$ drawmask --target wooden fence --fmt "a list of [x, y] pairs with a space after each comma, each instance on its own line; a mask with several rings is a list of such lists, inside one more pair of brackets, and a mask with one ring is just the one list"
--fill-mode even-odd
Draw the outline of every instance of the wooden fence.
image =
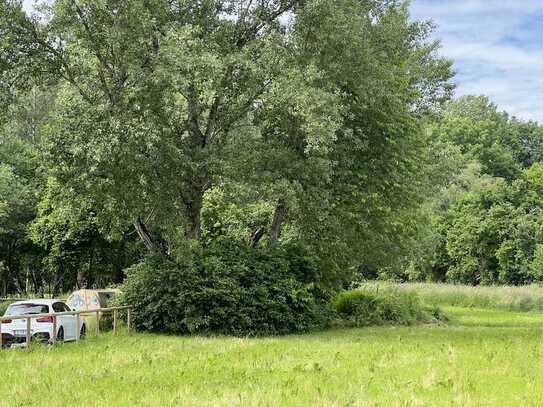
[[62, 316], [76, 316], [76, 341], [80, 341], [81, 325], [81, 315], [86, 315], [95, 314], [96, 318], [96, 334], [100, 334], [100, 327], [99, 325], [100, 315], [106, 313], [113, 313], [113, 333], [115, 334], [117, 330], [118, 312], [126, 310], [127, 314], [127, 331], [130, 332], [131, 326], [131, 306], [123, 306], [121, 307], [113, 307], [90, 310], [74, 311], [58, 313], [39, 314], [0, 316], [0, 351], [2, 348], [3, 342], [2, 333], [2, 322], [6, 320], [15, 320], [22, 319], [26, 320], [26, 345], [27, 349], [31, 348], [32, 335], [31, 326], [32, 319], [35, 319], [47, 317], [52, 317], [53, 321], [53, 336], [50, 340], [52, 345], [56, 344], [57, 328], [57, 317]]

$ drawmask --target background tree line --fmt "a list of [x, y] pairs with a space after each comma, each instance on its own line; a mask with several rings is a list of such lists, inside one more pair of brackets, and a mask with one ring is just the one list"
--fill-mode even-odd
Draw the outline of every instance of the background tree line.
[[524, 284], [542, 281], [542, 192], [543, 166], [541, 162], [543, 150], [543, 128], [535, 122], [524, 122], [501, 112], [486, 98], [469, 96], [449, 103], [443, 116], [426, 126], [428, 132], [450, 151], [448, 158], [453, 169], [450, 178], [438, 194], [428, 200], [424, 206], [425, 222], [408, 267], [401, 272], [399, 278], [406, 279], [459, 282], [469, 284]]
[[[481, 96], [452, 101], [451, 62], [437, 55], [439, 44], [431, 40], [432, 23], [410, 20], [406, 2], [385, 0], [268, 0], [248, 1], [130, 0], [126, 1], [58, 0], [42, 6], [34, 17], [22, 12], [20, 1], [4, 0], [0, 2], [0, 279], [0, 294], [29, 290], [55, 292], [124, 282], [125, 269], [135, 270], [131, 286], [150, 289], [181, 269], [182, 280], [212, 290], [216, 305], [234, 300], [225, 294], [241, 290], [235, 301], [244, 301], [245, 287], [267, 287], [263, 299], [288, 291], [284, 304], [318, 298], [362, 278], [382, 278], [519, 284], [543, 279], [543, 249], [539, 216], [543, 170], [539, 165], [543, 132], [539, 125], [508, 117]], [[193, 286], [183, 286], [186, 292], [197, 292]]]

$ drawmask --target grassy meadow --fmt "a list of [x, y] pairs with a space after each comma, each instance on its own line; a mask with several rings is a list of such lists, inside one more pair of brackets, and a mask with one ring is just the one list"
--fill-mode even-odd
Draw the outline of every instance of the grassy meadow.
[[0, 406], [69, 405], [101, 406], [105, 405], [124, 406], [140, 405], [176, 406], [393, 406], [451, 405], [472, 406], [543, 406], [543, 314], [472, 308], [446, 307], [450, 322], [446, 325], [344, 329], [294, 336], [244, 339], [225, 337], [178, 337], [147, 334], [121, 334], [116, 337], [108, 333], [79, 343], [69, 343], [53, 348], [36, 348], [29, 352], [21, 349], [0, 352], [1, 377], [0, 382]]

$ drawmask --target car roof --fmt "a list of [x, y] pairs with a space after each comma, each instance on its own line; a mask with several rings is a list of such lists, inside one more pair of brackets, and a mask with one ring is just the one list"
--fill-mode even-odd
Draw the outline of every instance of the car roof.
[[15, 302], [9, 305], [15, 305], [28, 304], [30, 303], [38, 305], [47, 305], [49, 306], [55, 303], [59, 302], [63, 303], [65, 302], [59, 299], [26, 299], [28, 300], [23, 300]]

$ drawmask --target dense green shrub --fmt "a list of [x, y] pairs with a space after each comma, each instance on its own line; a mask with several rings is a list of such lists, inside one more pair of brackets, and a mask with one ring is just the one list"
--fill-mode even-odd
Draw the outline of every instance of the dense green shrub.
[[379, 290], [379, 289], [364, 288], [351, 291], [345, 291], [340, 293], [332, 304], [333, 308], [344, 323], [358, 327], [374, 325], [392, 324], [397, 325], [409, 325], [417, 323], [424, 323], [435, 322], [446, 319], [439, 308], [435, 307], [434, 308], [426, 307], [421, 301], [417, 294], [390, 289]]
[[190, 333], [215, 333], [239, 335], [280, 334], [304, 331], [320, 326], [325, 322], [327, 297], [326, 293], [319, 289], [314, 281], [315, 271], [308, 257], [300, 249], [295, 257], [292, 249], [274, 248], [250, 249], [244, 245], [225, 241], [218, 241], [206, 247], [189, 249], [184, 257], [179, 256], [177, 261], [155, 254], [129, 269], [121, 301], [134, 306], [134, 325], [139, 330], [143, 330], [181, 334]]
[[6, 311], [8, 306], [9, 306], [10, 302], [4, 301], [5, 302], [0, 301], [0, 316], [3, 316], [5, 312]]

